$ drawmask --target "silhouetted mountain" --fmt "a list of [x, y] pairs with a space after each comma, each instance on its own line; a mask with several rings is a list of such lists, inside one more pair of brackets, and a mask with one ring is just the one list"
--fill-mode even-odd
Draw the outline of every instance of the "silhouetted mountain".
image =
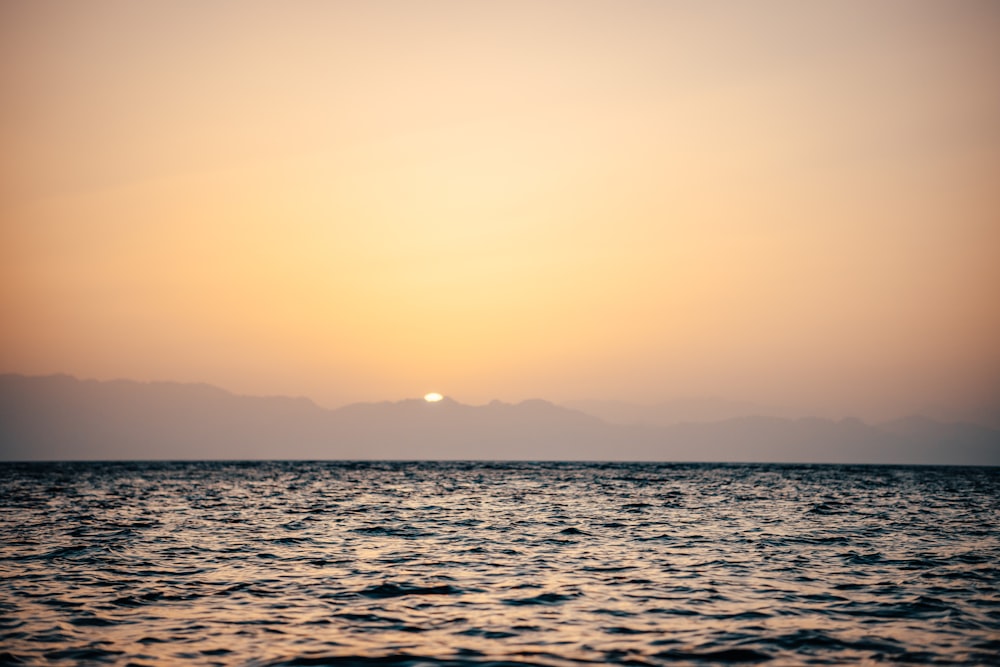
[[978, 424], [962, 423], [945, 423], [923, 416], [912, 416], [879, 425], [880, 430], [898, 436], [914, 449], [926, 452], [932, 452], [938, 449], [950, 449], [956, 452], [981, 452], [986, 455], [991, 451], [995, 452], [1000, 440], [1000, 432]]
[[610, 424], [590, 415], [541, 400], [468, 406], [447, 398], [435, 404], [417, 399], [392, 402], [355, 404], [328, 411], [303, 398], [237, 396], [217, 388], [198, 384], [81, 381], [68, 376], [30, 377], [0, 374], [0, 460], [153, 459], [463, 459], [737, 461], [961, 464], [1000, 465], [1000, 432], [966, 424], [944, 424], [920, 417], [874, 427], [857, 420], [796, 419], [754, 416], [710, 422], [686, 422], [666, 426]]
[[709, 398], [682, 398], [654, 404], [638, 404], [619, 401], [589, 400], [568, 401], [563, 405], [597, 417], [609, 423], [618, 424], [642, 424], [660, 426], [667, 426], [680, 423], [713, 422], [743, 417], [762, 416], [791, 418], [796, 416], [792, 410], [765, 406], [749, 402], [707, 397]]
[[315, 444], [325, 442], [327, 412], [305, 398], [236, 396], [210, 385], [162, 382], [144, 383], [122, 380], [103, 382], [80, 380], [68, 376], [31, 377], [0, 375], [0, 437], [4, 459], [130, 459], [163, 458], [186, 459], [213, 458], [279, 458], [287, 438]]
[[600, 445], [608, 440], [610, 427], [594, 417], [540, 400], [529, 400], [515, 405], [495, 401], [483, 406], [468, 406], [446, 398], [435, 404], [415, 398], [394, 403], [355, 404], [330, 412], [333, 430], [342, 441], [364, 443], [365, 451], [375, 458], [514, 459], [574, 459], [600, 457]]
[[992, 404], [987, 403], [971, 406], [966, 406], [962, 408], [930, 405], [926, 405], [912, 411], [912, 415], [926, 417], [938, 422], [955, 424], [959, 423], [976, 425], [993, 430], [1000, 430], [1000, 398]]
[[[974, 427], [976, 438], [963, 439], [950, 429], [934, 430], [941, 436], [946, 430], [949, 436], [938, 439], [930, 431], [901, 434], [868, 425], [857, 419], [834, 420], [817, 418], [807, 418], [791, 420], [767, 417], [745, 417], [713, 423], [694, 423], [678, 424], [660, 429], [667, 441], [683, 444], [689, 454], [700, 453], [703, 460], [806, 461], [820, 463], [899, 463], [967, 465], [1000, 465], [1000, 433], [991, 431], [992, 438], [982, 438], [978, 427]], [[751, 456], [740, 456], [744, 452]]]

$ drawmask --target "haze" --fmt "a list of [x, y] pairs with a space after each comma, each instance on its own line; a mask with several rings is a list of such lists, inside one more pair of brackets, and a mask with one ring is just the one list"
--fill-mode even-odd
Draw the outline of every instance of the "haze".
[[239, 393], [307, 395], [326, 406], [442, 393], [464, 402], [605, 399], [650, 403], [690, 395], [797, 407], [806, 413], [884, 418], [926, 409], [979, 421], [1000, 412], [1000, 7], [989, 2], [894, 2], [6, 2], [0, 8], [0, 372], [208, 382]]

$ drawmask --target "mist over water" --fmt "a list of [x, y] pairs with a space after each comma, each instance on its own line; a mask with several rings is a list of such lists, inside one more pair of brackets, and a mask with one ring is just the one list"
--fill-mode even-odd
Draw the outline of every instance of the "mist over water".
[[424, 665], [625, 663], [639, 665], [757, 662], [779, 665], [855, 663], [869, 661], [982, 664], [995, 661], [1000, 649], [1000, 468], [654, 464], [212, 462], [3, 464], [0, 485], [0, 662], [269, 665], [363, 664]]

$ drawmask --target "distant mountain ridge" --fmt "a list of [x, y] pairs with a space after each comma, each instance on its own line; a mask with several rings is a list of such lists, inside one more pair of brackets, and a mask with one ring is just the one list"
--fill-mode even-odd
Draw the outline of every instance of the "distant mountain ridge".
[[621, 401], [593, 400], [564, 401], [564, 405], [598, 417], [607, 422], [619, 424], [644, 424], [658, 426], [667, 426], [680, 423], [713, 422], [736, 418], [753, 416], [793, 418], [799, 416], [792, 409], [765, 406], [745, 401], [735, 401], [712, 397], [693, 397], [676, 399], [652, 404], [638, 404]]
[[417, 398], [396, 402], [358, 403], [329, 411], [304, 398], [239, 396], [209, 385], [153, 382], [79, 380], [65, 375], [37, 377], [0, 374], [0, 460], [266, 459], [352, 459], [614, 460], [941, 464], [1000, 465], [1000, 432], [969, 424], [947, 424], [919, 417], [873, 427], [858, 420], [798, 419], [753, 415], [704, 422], [615, 424], [571, 408], [536, 399], [513, 404], [497, 401], [474, 407], [446, 398], [435, 404]]

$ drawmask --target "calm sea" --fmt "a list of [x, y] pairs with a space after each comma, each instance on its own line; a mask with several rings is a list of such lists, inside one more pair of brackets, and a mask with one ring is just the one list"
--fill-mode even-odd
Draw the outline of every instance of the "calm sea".
[[0, 662], [36, 664], [408, 665], [599, 664], [659, 665], [758, 662], [776, 665], [865, 663], [1000, 664], [1000, 468], [647, 464], [210, 462], [206, 463], [132, 463], [0, 464]]

